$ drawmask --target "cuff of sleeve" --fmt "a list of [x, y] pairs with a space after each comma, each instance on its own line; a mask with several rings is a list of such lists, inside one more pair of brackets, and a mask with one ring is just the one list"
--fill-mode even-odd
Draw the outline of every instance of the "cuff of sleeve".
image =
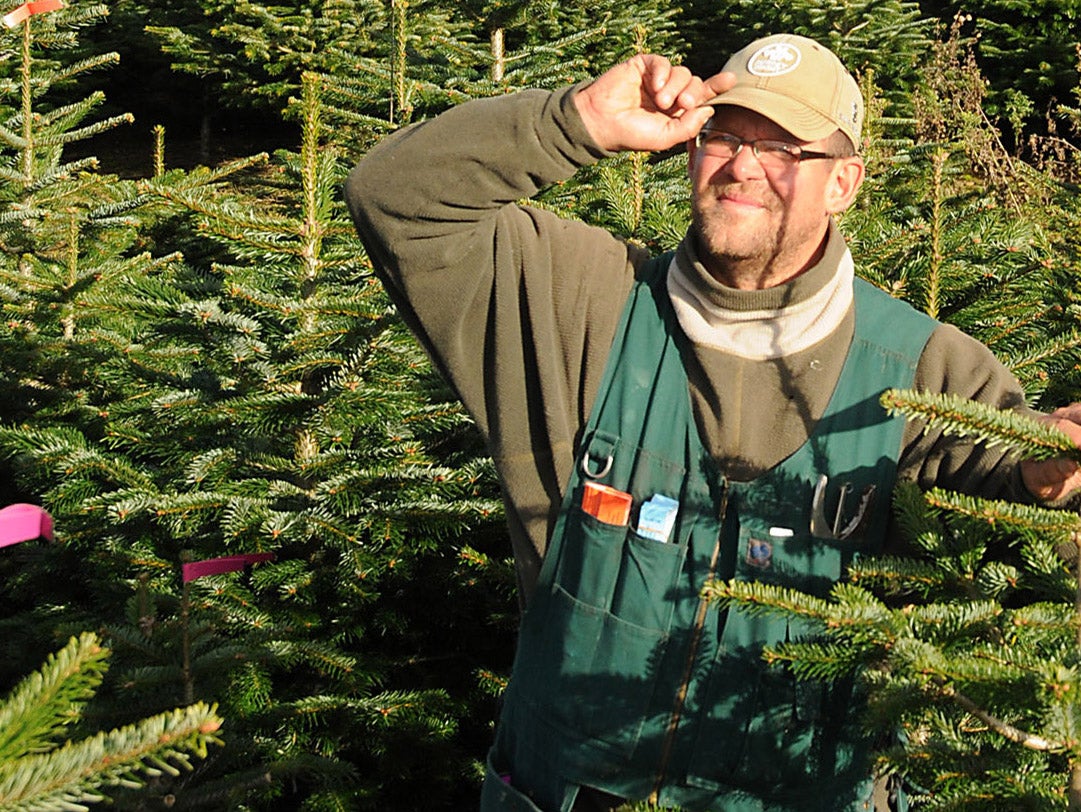
[[582, 165], [594, 163], [604, 158], [613, 156], [618, 153], [604, 149], [597, 144], [589, 133], [574, 101], [577, 92], [589, 84], [591, 80], [585, 80], [556, 91], [551, 95], [552, 111], [557, 125], [563, 133], [569, 147], [567, 157]]

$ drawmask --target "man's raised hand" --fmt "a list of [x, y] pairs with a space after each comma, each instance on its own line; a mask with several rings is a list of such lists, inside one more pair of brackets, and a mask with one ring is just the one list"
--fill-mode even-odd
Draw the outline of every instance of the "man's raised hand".
[[612, 68], [576, 93], [575, 103], [590, 134], [599, 146], [610, 151], [663, 151], [693, 138], [712, 115], [713, 109], [705, 103], [734, 85], [734, 76], [722, 72], [704, 80], [696, 76], [683, 66], [674, 65], [665, 57], [652, 54], [640, 54]]

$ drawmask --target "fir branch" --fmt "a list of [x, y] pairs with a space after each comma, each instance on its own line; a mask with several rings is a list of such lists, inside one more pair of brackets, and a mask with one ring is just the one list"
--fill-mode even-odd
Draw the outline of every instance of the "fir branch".
[[1026, 374], [1037, 376], [1042, 372], [1047, 373], [1049, 365], [1058, 359], [1075, 357], [1081, 344], [1081, 330], [1074, 329], [1062, 334], [1039, 339], [1039, 342], [1025, 348], [1024, 354], [1012, 355], [1004, 360], [1017, 377], [1025, 378]]
[[992, 624], [1002, 614], [1003, 609], [997, 602], [989, 600], [971, 600], [958, 603], [944, 604], [937, 603], [907, 607], [899, 614], [907, 623], [914, 624], [919, 630], [920, 638], [925, 640], [930, 638], [936, 646], [942, 646], [953, 640], [962, 639], [976, 635], [981, 629], [992, 628]]
[[64, 746], [47, 754], [26, 756], [12, 763], [0, 766], [0, 809], [4, 812], [30, 812], [49, 808], [84, 809], [80, 804], [104, 800], [96, 788], [102, 786], [141, 787], [144, 777], [155, 777], [165, 774], [179, 776], [181, 769], [191, 770], [191, 753], [205, 759], [209, 743], [222, 744], [215, 734], [222, 724], [214, 708], [198, 702], [190, 707], [160, 714], [135, 724]]
[[768, 664], [785, 663], [798, 679], [830, 682], [848, 676], [861, 665], [871, 662], [878, 658], [878, 653], [843, 643], [813, 641], [790, 643], [778, 648], [766, 647], [763, 651], [763, 657]]
[[872, 586], [880, 586], [891, 594], [914, 592], [925, 594], [941, 584], [941, 570], [932, 563], [910, 558], [881, 556], [856, 559], [849, 565], [848, 576], [853, 583], [861, 585], [866, 583]]
[[1026, 732], [998, 718], [985, 710], [944, 678], [936, 676], [933, 680], [942, 695], [952, 700], [1000, 735], [1011, 741], [1033, 750], [1042, 751], [1062, 751], [1068, 749], [1065, 743], [1052, 741], [1040, 736]]
[[[973, 628], [986, 626], [1002, 613], [1002, 608], [992, 600], [946, 605], [909, 606], [899, 610], [884, 610], [869, 593], [850, 584], [837, 584], [832, 593], [833, 603], [768, 584], [738, 581], [718, 582], [709, 580], [701, 592], [705, 599], [724, 605], [738, 605], [752, 615], [777, 614], [785, 617], [800, 616], [820, 620], [833, 641], [794, 641], [764, 650], [763, 655], [768, 662], [786, 662], [799, 677], [832, 681], [877, 658], [878, 652], [889, 651], [887, 669], [902, 668], [931, 682], [936, 690], [1009, 740], [1034, 750], [1055, 751], [1064, 749], [1065, 745], [1019, 729], [992, 714], [954, 686], [955, 678], [998, 679], [1009, 662], [980, 663], [980, 658], [946, 655], [940, 647], [947, 640], [966, 639]], [[850, 629], [859, 631], [858, 645], [852, 646], [846, 634]], [[922, 636], [930, 632], [935, 644], [913, 636], [918, 629]], [[867, 613], [853, 610], [862, 606], [883, 611]]]
[[[1010, 614], [1009, 621], [1012, 626], [1030, 632], [1034, 630], [1045, 632], [1053, 636], [1068, 635], [1074, 619], [1072, 606], [1062, 603], [1038, 603], [1016, 609]], [[1046, 656], [1044, 651], [1033, 652], [1041, 664], [1046, 664]]]
[[828, 602], [792, 589], [781, 588], [771, 584], [753, 581], [711, 579], [704, 584], [700, 593], [702, 598], [723, 608], [736, 604], [751, 616], [775, 615], [785, 617], [798, 616], [824, 621], [831, 613], [831, 606]]
[[39, 146], [57, 146], [87, 139], [112, 129], [121, 124], [130, 124], [135, 120], [131, 114], [122, 114], [78, 129], [71, 130], [58, 134], [40, 134], [36, 141]]
[[208, 744], [221, 742], [216, 733], [222, 722], [214, 708], [201, 703], [160, 714], [125, 727], [57, 747], [49, 739], [58, 730], [78, 717], [75, 706], [90, 698], [101, 679], [109, 652], [101, 646], [94, 633], [84, 633], [48, 659], [39, 671], [26, 679], [0, 707], [0, 809], [4, 812], [37, 812], [51, 809], [86, 810], [85, 804], [105, 800], [97, 788], [104, 786], [141, 787], [144, 777], [178, 773], [180, 768], [191, 769], [191, 754], [205, 758]]
[[[121, 59], [120, 55], [114, 51], [109, 53], [94, 54], [82, 60], [60, 66], [52, 76], [51, 80], [53, 84], [62, 83], [88, 72], [115, 65], [120, 63]], [[88, 99], [96, 99], [95, 104], [104, 101], [105, 94], [101, 93], [99, 98], [95, 98], [100, 94], [94, 93]], [[98, 8], [105, 9], [103, 5]], [[100, 20], [92, 20], [97, 23]]]
[[51, 739], [61, 727], [77, 721], [80, 707], [92, 697], [107, 668], [105, 662], [109, 652], [99, 645], [95, 636], [85, 632], [78, 638], [73, 638], [62, 650], [49, 656], [42, 668], [24, 679], [0, 707], [0, 764], [6, 764], [23, 753], [52, 749]]
[[[273, 253], [283, 250], [284, 241], [297, 238], [297, 224], [293, 219], [275, 215], [264, 209], [256, 212], [239, 201], [227, 199], [223, 200], [215, 196], [213, 191], [201, 186], [187, 188], [161, 183], [148, 183], [148, 191], [183, 209], [205, 217], [208, 224], [213, 224], [214, 229], [226, 233], [234, 232], [239, 237], [249, 234], [265, 235], [260, 243]], [[284, 246], [295, 252], [295, 246]]]
[[1047, 534], [1059, 539], [1068, 539], [1081, 530], [1081, 517], [1070, 511], [1054, 510], [1000, 500], [990, 500], [934, 488], [925, 493], [926, 501], [930, 506], [977, 519], [992, 525], [1000, 525], [1035, 534]]
[[341, 651], [331, 644], [292, 639], [274, 641], [267, 646], [275, 658], [287, 662], [303, 662], [322, 675], [333, 675], [336, 679], [351, 678], [353, 674], [359, 671], [357, 659]]
[[1016, 412], [999, 410], [989, 405], [967, 400], [952, 394], [924, 393], [913, 390], [888, 389], [879, 400], [887, 412], [925, 421], [927, 430], [937, 428], [949, 434], [972, 438], [989, 446], [1003, 445], [1026, 458], [1041, 460], [1064, 456], [1081, 462], [1081, 450], [1060, 430], [1036, 419]]
[[[20, 183], [25, 184], [25, 192], [34, 193], [46, 190], [52, 191], [54, 197], [60, 197], [58, 185], [67, 181], [84, 171], [95, 171], [98, 167], [97, 157], [89, 156], [69, 162], [48, 167], [42, 170], [39, 175], [29, 176], [22, 175]], [[68, 183], [68, 187], [73, 188], [75, 184]], [[48, 220], [48, 214], [42, 218]]]

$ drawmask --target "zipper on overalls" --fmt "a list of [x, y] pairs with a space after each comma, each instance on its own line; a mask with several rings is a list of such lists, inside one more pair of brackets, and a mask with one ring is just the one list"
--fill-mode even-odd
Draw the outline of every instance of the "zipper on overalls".
[[[659, 794], [666, 777], [675, 741], [675, 737], [680, 723], [703, 633], [709, 604], [704, 598], [700, 597], [684, 669], [667, 727], [654, 788], [648, 799], [650, 806], [656, 806], [659, 802]], [[718, 515], [720, 527], [710, 561], [707, 579], [712, 579], [715, 575], [723, 540], [725, 516], [727, 510], [729, 490], [727, 477], [723, 480]]]

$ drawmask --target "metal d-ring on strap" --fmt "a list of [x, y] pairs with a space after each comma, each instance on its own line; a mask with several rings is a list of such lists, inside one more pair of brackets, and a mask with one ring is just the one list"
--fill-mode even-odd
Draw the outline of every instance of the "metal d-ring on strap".
[[598, 471], [590, 471], [590, 455], [588, 451], [583, 454], [580, 465], [582, 473], [589, 479], [600, 479], [606, 476], [611, 469], [613, 462], [613, 458], [611, 454], [605, 456], [602, 468]]

